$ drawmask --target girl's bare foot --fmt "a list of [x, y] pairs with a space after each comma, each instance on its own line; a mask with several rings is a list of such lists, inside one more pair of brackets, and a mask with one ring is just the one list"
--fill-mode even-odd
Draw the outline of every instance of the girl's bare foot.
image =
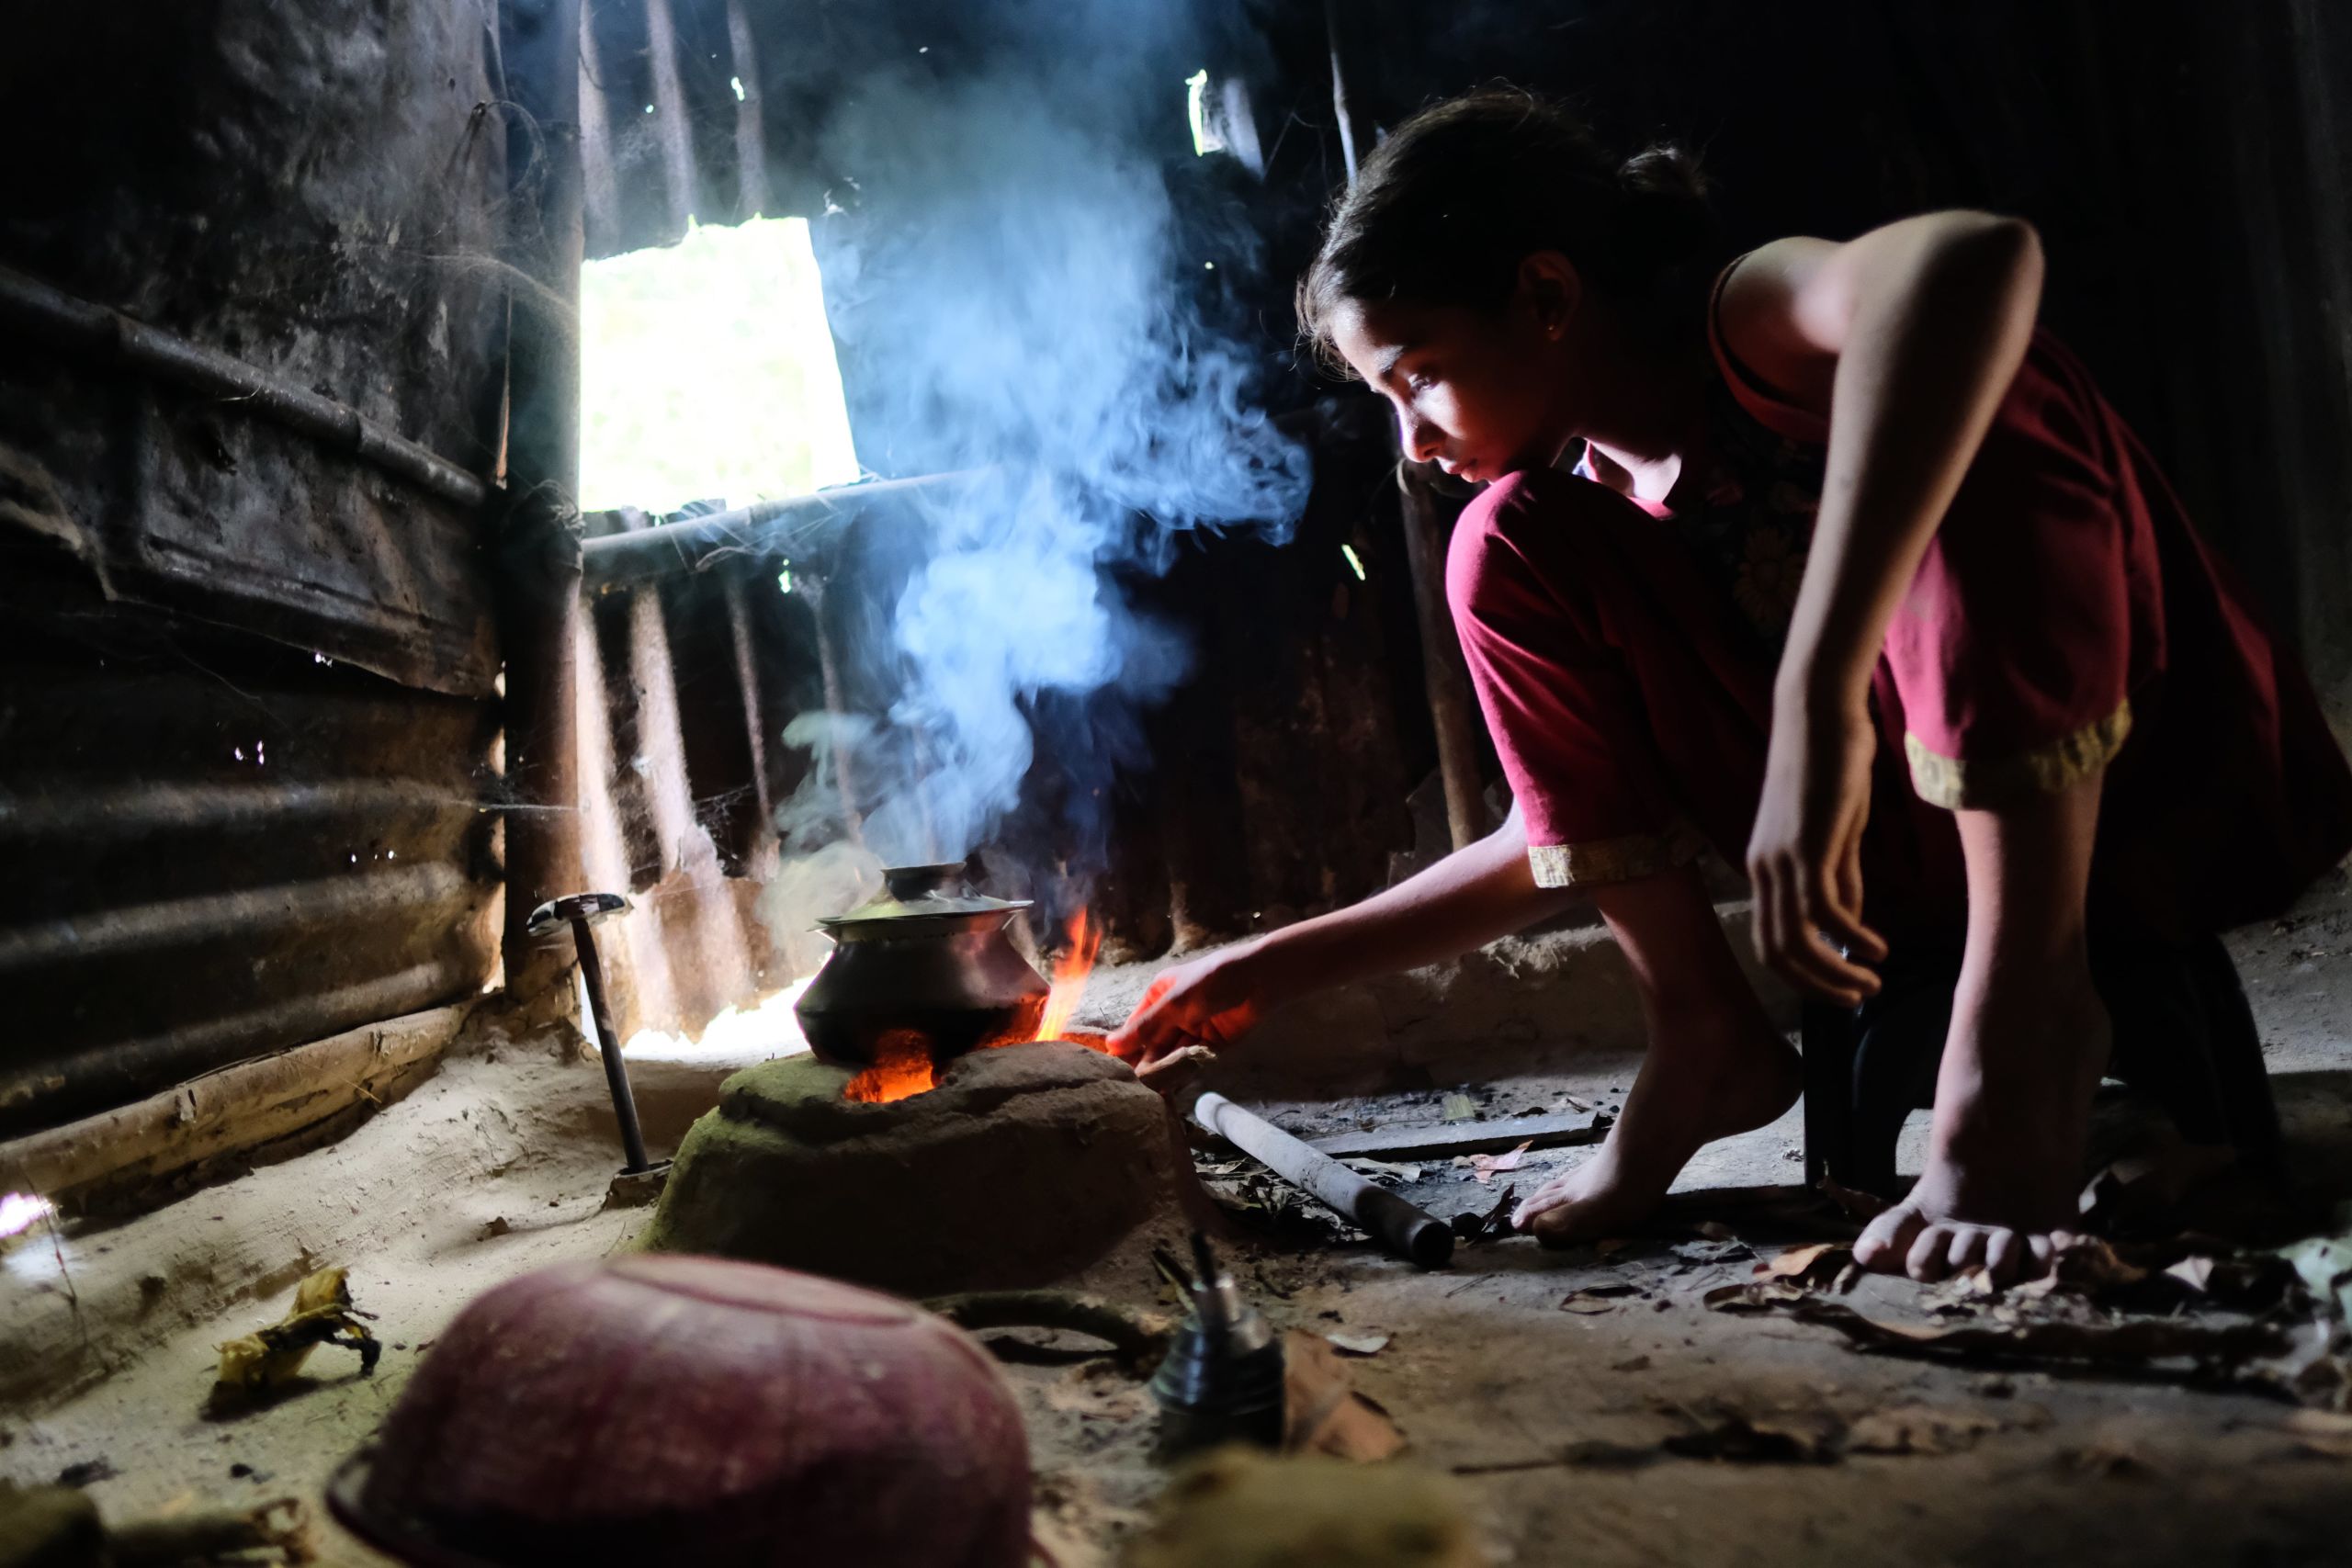
[[1652, 1046], [1615, 1126], [1594, 1156], [1544, 1185], [1518, 1206], [1512, 1224], [1551, 1247], [1565, 1247], [1621, 1232], [1645, 1220], [1666, 1195], [1682, 1168], [1704, 1143], [1769, 1124], [1793, 1104], [1801, 1089], [1802, 1070], [1797, 1052], [1756, 1018], [1718, 1046], [1690, 1036], [1668, 1036], [1682, 1048]]
[[2001, 1284], [2046, 1273], [2055, 1251], [2072, 1241], [2089, 1105], [2109, 1055], [2111, 1034], [2108, 1016], [2085, 967], [2078, 961], [2048, 966], [2042, 978], [2012, 975], [1981, 986], [1964, 975], [1939, 1075], [1928, 1165], [1906, 1199], [1872, 1221], [1856, 1245], [1855, 1258], [1866, 1268], [1931, 1282], [1971, 1269], [1983, 1269]]

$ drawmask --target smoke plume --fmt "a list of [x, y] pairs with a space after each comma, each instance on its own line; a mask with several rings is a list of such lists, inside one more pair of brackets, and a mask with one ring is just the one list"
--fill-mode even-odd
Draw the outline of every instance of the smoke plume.
[[[823, 163], [841, 178], [816, 229], [831, 320], [845, 362], [861, 457], [888, 472], [984, 468], [980, 480], [934, 502], [875, 639], [893, 667], [895, 694], [877, 728], [833, 734], [865, 786], [864, 842], [886, 864], [958, 859], [978, 848], [1019, 800], [1046, 714], [1069, 732], [1044, 737], [1069, 774], [1100, 787], [1113, 769], [1141, 764], [1139, 713], [1165, 697], [1188, 667], [1182, 635], [1136, 611], [1120, 580], [1163, 570], [1188, 532], [1248, 525], [1282, 538], [1305, 504], [1307, 454], [1253, 409], [1254, 359], [1208, 328], [1178, 275], [1204, 264], [1175, 254], [1180, 221], [1164, 173], [1169, 141], [1183, 146], [1184, 78], [1198, 62], [1182, 49], [1139, 47], [1133, 7], [1105, 3], [1052, 8], [1049, 49], [997, 49], [998, 64], [944, 78], [933, 68], [874, 74], [847, 93], [822, 141]], [[1100, 819], [1070, 821], [1070, 862], [1101, 861]], [[1216, 254], [1247, 264], [1250, 249], [1237, 233]], [[832, 786], [820, 767], [809, 787]]]

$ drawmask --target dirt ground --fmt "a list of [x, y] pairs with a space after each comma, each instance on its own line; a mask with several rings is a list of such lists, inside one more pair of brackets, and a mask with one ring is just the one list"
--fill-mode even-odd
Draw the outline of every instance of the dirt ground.
[[[1724, 1194], [1801, 1181], [1801, 1122], [1796, 1114], [1708, 1150], [1685, 1176], [1670, 1224], [1618, 1247], [1549, 1253], [1519, 1237], [1467, 1245], [1447, 1269], [1424, 1273], [1368, 1248], [1289, 1229], [1235, 1247], [1236, 1277], [1273, 1322], [1378, 1348], [1346, 1363], [1408, 1438], [1407, 1462], [1451, 1473], [1496, 1562], [1757, 1564], [2335, 1563], [2352, 1531], [2352, 1444], [2311, 1442], [2286, 1400], [2141, 1368], [2097, 1377], [1857, 1353], [1831, 1328], [1780, 1314], [1713, 1311], [1702, 1296], [1746, 1280], [1789, 1241], [1833, 1237], [1837, 1221], [1791, 1219]], [[0, 1417], [0, 1473], [23, 1482], [83, 1479], [111, 1518], [290, 1495], [315, 1501], [333, 1466], [365, 1439], [448, 1316], [474, 1292], [526, 1269], [621, 1247], [644, 1214], [600, 1208], [613, 1157], [595, 1067], [528, 1043], [458, 1062], [338, 1145], [252, 1174], [113, 1229], [36, 1234], [0, 1256], [0, 1354], [53, 1358], [47, 1392]], [[2288, 919], [2232, 940], [2263, 1029], [2295, 1180], [2317, 1204], [2352, 1197], [2352, 900], [2339, 877]], [[1030, 1334], [1005, 1353], [1029, 1422], [1042, 1530], [1065, 1565], [1113, 1562], [1167, 1479], [1151, 1456], [1152, 1409], [1139, 1383], [1080, 1346]], [[320, 1351], [317, 1385], [280, 1404], [227, 1422], [201, 1418], [214, 1342], [277, 1317], [304, 1267], [343, 1262], [389, 1350], [376, 1377], [357, 1379], [344, 1351]], [[1439, 1120], [1449, 1090], [1469, 1092], [1482, 1119], [1617, 1102], [1636, 1061], [1594, 1055], [1567, 1070], [1385, 1097], [1264, 1105], [1303, 1133]], [[1451, 1162], [1424, 1162], [1408, 1194], [1442, 1215], [1490, 1208], [1503, 1184], [1531, 1185], [1587, 1150], [1532, 1151], [1489, 1187]], [[673, 1141], [730, 1065], [710, 1054], [637, 1066], [654, 1138]], [[1919, 1286], [1872, 1280], [1841, 1300], [1872, 1314], [1922, 1314], [1934, 1303]], [[2121, 1099], [2102, 1107], [2102, 1137], [2128, 1141], [2147, 1117]], [[326, 1561], [381, 1562], [321, 1520]], [[1747, 1432], [1766, 1457], [1723, 1457], [1724, 1430]], [[1130, 1299], [1166, 1304], [1162, 1283], [1139, 1266]]]

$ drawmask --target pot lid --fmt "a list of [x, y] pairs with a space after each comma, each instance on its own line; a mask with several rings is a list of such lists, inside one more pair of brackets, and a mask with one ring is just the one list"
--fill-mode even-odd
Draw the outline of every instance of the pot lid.
[[972, 893], [965, 884], [965, 865], [957, 863], [885, 868], [885, 890], [879, 897], [842, 915], [820, 919], [818, 925], [828, 930], [867, 923], [999, 913], [1007, 914], [1031, 907], [1028, 900], [1006, 900]]

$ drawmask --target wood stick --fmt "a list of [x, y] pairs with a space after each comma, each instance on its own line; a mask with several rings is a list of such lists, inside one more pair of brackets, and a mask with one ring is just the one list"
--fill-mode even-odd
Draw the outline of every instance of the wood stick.
[[1598, 1142], [1606, 1135], [1608, 1122], [1589, 1112], [1580, 1114], [1535, 1116], [1338, 1134], [1308, 1140], [1311, 1148], [1336, 1158], [1368, 1156], [1385, 1159], [1438, 1158], [1478, 1153], [1503, 1153], [1524, 1143], [1539, 1149]]
[[1361, 1226], [1390, 1251], [1431, 1269], [1449, 1262], [1455, 1239], [1450, 1227], [1406, 1200], [1361, 1176], [1293, 1135], [1215, 1092], [1200, 1094], [1189, 1112], [1197, 1124], [1242, 1148], [1287, 1181], [1301, 1188]]

